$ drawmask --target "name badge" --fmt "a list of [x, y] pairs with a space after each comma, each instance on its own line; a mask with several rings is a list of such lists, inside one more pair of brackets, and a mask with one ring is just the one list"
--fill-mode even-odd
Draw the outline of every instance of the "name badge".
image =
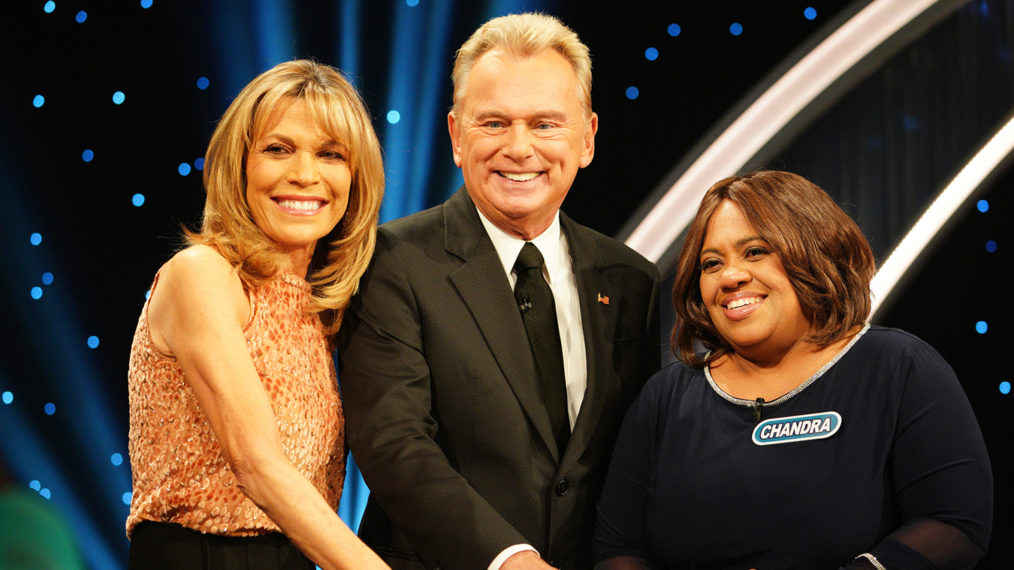
[[820, 413], [768, 419], [759, 423], [752, 432], [752, 440], [757, 445], [770, 445], [796, 442], [805, 440], [822, 439], [830, 437], [837, 432], [841, 424], [841, 416], [836, 412], [830, 411]]

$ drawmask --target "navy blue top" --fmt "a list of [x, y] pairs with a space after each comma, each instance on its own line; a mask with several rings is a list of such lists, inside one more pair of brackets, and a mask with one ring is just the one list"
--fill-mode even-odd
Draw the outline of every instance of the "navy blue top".
[[[599, 507], [595, 538], [595, 561], [623, 555], [641, 557], [663, 568], [836, 568], [864, 552], [873, 552], [885, 565], [939, 562], [964, 555], [981, 556], [988, 542], [992, 515], [992, 484], [989, 462], [978, 424], [953, 371], [932, 347], [904, 331], [871, 326], [829, 365], [791, 393], [761, 407], [758, 423], [754, 402], [728, 396], [703, 371], [676, 362], [653, 376], [628, 413], [621, 431]], [[939, 552], [951, 547], [946, 533], [962, 552]], [[805, 415], [794, 423], [770, 420]]]

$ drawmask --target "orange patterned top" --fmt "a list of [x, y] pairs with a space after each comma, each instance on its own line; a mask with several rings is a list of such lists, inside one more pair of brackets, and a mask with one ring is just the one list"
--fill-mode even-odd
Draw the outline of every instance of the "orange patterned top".
[[[175, 357], [155, 350], [148, 326], [146, 301], [136, 329], [131, 350], [128, 379], [130, 428], [129, 450], [133, 480], [132, 500], [126, 526], [128, 537], [142, 520], [175, 523], [201, 532], [234, 536], [248, 536], [280, 531], [270, 518], [237, 488], [237, 481]], [[282, 274], [250, 293], [251, 318], [243, 330], [251, 356], [272, 405], [284, 453], [333, 508], [337, 508], [345, 477], [345, 432], [333, 361], [318, 317], [303, 312], [312, 289], [306, 281], [290, 274]]]

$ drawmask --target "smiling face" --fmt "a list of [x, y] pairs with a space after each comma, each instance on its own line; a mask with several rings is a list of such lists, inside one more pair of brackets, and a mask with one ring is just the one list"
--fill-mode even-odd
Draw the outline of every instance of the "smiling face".
[[351, 179], [347, 148], [321, 131], [302, 99], [288, 98], [269, 117], [248, 152], [246, 163], [246, 197], [254, 222], [292, 259], [294, 271], [301, 275], [305, 271], [317, 242], [334, 228], [344, 215], [348, 202]]
[[701, 269], [699, 284], [703, 302], [717, 331], [736, 353], [752, 360], [764, 360], [784, 354], [799, 343], [805, 342], [811, 330], [810, 324], [803, 315], [798, 298], [778, 256], [771, 247], [758, 233], [739, 207], [729, 201], [722, 201], [709, 220], [699, 260]]
[[585, 114], [576, 74], [570, 63], [555, 50], [548, 49], [531, 56], [519, 57], [498, 49], [482, 54], [468, 74], [460, 104], [460, 113], [447, 115], [455, 162], [461, 169], [470, 197], [482, 213], [502, 230], [524, 239], [533, 239], [549, 226], [567, 194], [579, 169], [588, 165], [593, 158], [597, 116], [593, 113]]

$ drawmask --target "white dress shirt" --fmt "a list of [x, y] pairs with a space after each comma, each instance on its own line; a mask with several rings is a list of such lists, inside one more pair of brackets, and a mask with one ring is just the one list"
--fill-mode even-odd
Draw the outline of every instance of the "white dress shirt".
[[[550, 226], [541, 234], [530, 241], [538, 248], [544, 259], [543, 274], [553, 294], [561, 342], [567, 397], [568, 417], [572, 431], [584, 397], [587, 381], [587, 365], [578, 291], [568, 243], [561, 230], [558, 211]], [[480, 220], [492, 242], [513, 290], [517, 280], [513, 267], [525, 241], [507, 233], [488, 220], [477, 208]], [[517, 544], [504, 549], [489, 565], [488, 570], [498, 570], [507, 559], [514, 554], [528, 550], [536, 551], [531, 545]]]

